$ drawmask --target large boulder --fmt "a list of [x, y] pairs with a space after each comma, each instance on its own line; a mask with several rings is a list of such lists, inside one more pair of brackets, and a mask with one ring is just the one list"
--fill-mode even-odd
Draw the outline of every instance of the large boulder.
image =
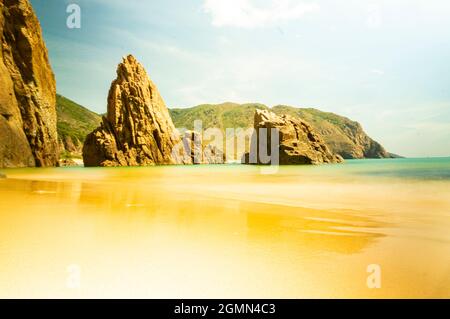
[[129, 54], [117, 67], [117, 77], [112, 83], [109, 93], [107, 114], [103, 118], [101, 126], [87, 136], [83, 149], [83, 157], [85, 166], [141, 166], [159, 164], [178, 164], [189, 163], [190, 158], [177, 156], [173, 151], [175, 146], [182, 141], [174, 126], [166, 106], [157, 88], [149, 78], [144, 68], [133, 56]]
[[[311, 164], [338, 163], [343, 161], [341, 156], [331, 152], [320, 135], [316, 133], [312, 127], [305, 121], [286, 115], [279, 116], [274, 113], [267, 110], [261, 110], [257, 109], [254, 118], [254, 122], [255, 134], [250, 152], [245, 155], [243, 161], [248, 164], [273, 164], [288, 165]], [[278, 163], [272, 161], [269, 163], [261, 160], [259, 144], [267, 148], [262, 150], [263, 154], [271, 155], [271, 146], [276, 145], [275, 149], [279, 156]], [[280, 142], [273, 143], [272, 139], [277, 137], [272, 135], [277, 130]], [[266, 138], [261, 144], [260, 138]]]
[[0, 5], [0, 35], [1, 39], [0, 62], [0, 167], [55, 166], [58, 162], [58, 140], [56, 126], [56, 110], [55, 106], [56, 90], [55, 79], [49, 62], [47, 50], [42, 37], [40, 24], [31, 6], [27, 0], [1, 0]]

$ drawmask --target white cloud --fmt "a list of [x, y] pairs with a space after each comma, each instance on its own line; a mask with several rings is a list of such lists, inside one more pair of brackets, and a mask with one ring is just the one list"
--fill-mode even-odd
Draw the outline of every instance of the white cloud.
[[204, 10], [212, 16], [212, 25], [218, 27], [229, 26], [233, 27], [250, 28], [262, 27], [285, 21], [294, 20], [298, 19], [306, 14], [318, 11], [320, 8], [318, 4], [309, 2], [309, 3], [287, 0], [272, 0], [268, 2], [263, 6], [255, 4], [259, 1], [251, 0], [205, 0], [204, 5]]

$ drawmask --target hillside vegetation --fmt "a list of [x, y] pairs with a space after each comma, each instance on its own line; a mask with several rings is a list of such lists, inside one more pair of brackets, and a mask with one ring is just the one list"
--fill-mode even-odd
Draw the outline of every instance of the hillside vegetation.
[[294, 117], [301, 118], [308, 122], [320, 133], [331, 150], [347, 159], [360, 158], [383, 158], [391, 156], [380, 144], [370, 138], [364, 131], [360, 124], [347, 118], [333, 113], [323, 112], [319, 110], [311, 108], [298, 108], [284, 105], [280, 105], [270, 108], [262, 104], [254, 103], [246, 104], [224, 103], [215, 105], [211, 104], [206, 104], [197, 106], [190, 108], [178, 108], [170, 110], [174, 123], [177, 128], [186, 128], [192, 130], [194, 125], [194, 120], [201, 120], [204, 128], [216, 127], [220, 129], [224, 132], [226, 128], [235, 128], [239, 127], [246, 128], [253, 127], [254, 115], [256, 109], [268, 109], [279, 115], [287, 114]]
[[[370, 138], [359, 123], [347, 118], [333, 113], [325, 112], [312, 108], [300, 108], [284, 105], [280, 105], [270, 108], [265, 105], [257, 103], [238, 104], [234, 103], [223, 103], [221, 104], [204, 104], [189, 108], [175, 108], [169, 110], [174, 123], [177, 128], [194, 129], [194, 120], [201, 120], [203, 129], [212, 128], [219, 128], [225, 134], [226, 128], [253, 128], [255, 109], [262, 109], [270, 110], [279, 115], [285, 114], [302, 119], [310, 123], [323, 137], [326, 143], [331, 150], [347, 159], [394, 157], [384, 149], [382, 145]], [[101, 116], [74, 102], [60, 95], [57, 96], [58, 130], [63, 155], [69, 155], [80, 156], [82, 145], [87, 135], [100, 125]]]
[[81, 149], [85, 139], [88, 134], [98, 127], [101, 121], [101, 116], [74, 102], [58, 94], [56, 99], [57, 109], [57, 124], [58, 134], [60, 141], [60, 147], [64, 158], [64, 155], [69, 156], [70, 154], [75, 155], [81, 155]]

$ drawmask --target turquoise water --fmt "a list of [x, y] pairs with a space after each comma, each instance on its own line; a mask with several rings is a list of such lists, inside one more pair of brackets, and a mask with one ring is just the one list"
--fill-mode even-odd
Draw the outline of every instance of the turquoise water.
[[[450, 157], [443, 158], [417, 158], [383, 159], [346, 160], [344, 164], [340, 164], [313, 166], [282, 166], [276, 171], [274, 175], [297, 175], [321, 177], [334, 177], [339, 176], [347, 178], [355, 177], [386, 178], [437, 181], [446, 181], [450, 180]], [[170, 169], [174, 175], [187, 171], [212, 171], [220, 173], [246, 174], [251, 174], [260, 169], [262, 167], [234, 164], [228, 165], [211, 165], [189, 166], [168, 166], [164, 167], [158, 166], [144, 168], [147, 172], [165, 170]], [[132, 174], [137, 171], [142, 171], [143, 167], [99, 168], [67, 167], [69, 168], [58, 168], [58, 170], [86, 172], [87, 170], [118, 171], [128, 171]], [[26, 171], [33, 172], [37, 169], [32, 168], [28, 169], [0, 169], [0, 177], [12, 173], [22, 172]], [[53, 168], [47, 169], [38, 169], [43, 173], [50, 171], [54, 172]]]
[[[298, 175], [325, 178], [344, 178], [342, 179], [362, 178], [367, 177], [368, 180], [387, 179], [439, 181], [446, 181], [450, 180], [450, 157], [444, 158], [412, 158], [390, 159], [374, 159], [352, 160], [347, 160], [342, 164], [337, 164], [313, 166], [281, 166], [276, 174], [283, 175]], [[242, 172], [247, 170], [243, 165]]]
[[351, 160], [346, 162], [344, 170], [354, 174], [365, 175], [373, 177], [384, 177], [423, 180], [450, 180], [450, 158], [411, 158], [409, 159], [390, 159], [368, 160]]

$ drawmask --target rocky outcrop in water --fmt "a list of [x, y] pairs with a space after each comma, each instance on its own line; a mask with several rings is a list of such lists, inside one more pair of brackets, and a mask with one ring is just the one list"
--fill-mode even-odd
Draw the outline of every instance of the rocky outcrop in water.
[[[279, 116], [272, 112], [258, 109], [255, 113], [254, 120], [254, 125], [257, 143], [254, 144], [250, 151], [250, 154], [247, 153], [244, 158], [244, 163], [257, 164], [269, 164], [261, 160], [259, 145], [264, 144], [268, 149], [263, 150], [263, 154], [271, 154], [272, 136], [272, 129], [278, 130], [279, 134], [279, 143], [277, 143], [275, 148], [279, 155], [279, 165], [286, 165], [311, 164], [335, 163], [339, 163], [343, 161], [341, 156], [331, 152], [320, 135], [316, 133], [310, 125], [301, 119], [297, 119], [287, 115]], [[267, 135], [267, 141], [262, 143], [259, 139]], [[265, 131], [260, 129], [266, 129]]]
[[367, 135], [360, 123], [343, 116], [328, 112], [324, 112], [313, 108], [297, 108], [289, 106], [278, 105], [272, 109], [277, 115], [286, 114], [303, 120], [309, 123], [313, 128], [323, 139], [331, 151], [340, 155], [346, 159], [381, 158], [388, 158], [392, 156], [384, 149], [382, 145], [375, 141]]
[[252, 128], [256, 109], [262, 109], [271, 111], [278, 115], [289, 115], [307, 122], [312, 126], [316, 133], [320, 134], [328, 147], [331, 151], [340, 155], [346, 159], [378, 158], [395, 157], [394, 155], [387, 152], [382, 146], [367, 135], [360, 124], [345, 117], [329, 112], [325, 112], [312, 108], [301, 108], [282, 105], [274, 106], [272, 109], [265, 105], [257, 103], [239, 104], [227, 102], [220, 104], [204, 104], [189, 108], [179, 108], [170, 110], [174, 124], [178, 127], [184, 127], [188, 129], [194, 129], [194, 120], [201, 120], [205, 129], [212, 128], [219, 128], [225, 136], [227, 128]]
[[63, 167], [72, 167], [77, 166], [77, 163], [72, 159], [60, 159], [60, 166]]
[[55, 104], [56, 86], [54, 76], [49, 63], [47, 50], [42, 36], [39, 22], [31, 6], [27, 0], [1, 0], [0, 5], [0, 35], [1, 39], [0, 72], [0, 167], [53, 166], [58, 164], [58, 142], [56, 126], [56, 113]]
[[173, 155], [173, 148], [182, 141], [171, 120], [168, 110], [157, 88], [149, 78], [144, 68], [133, 56], [129, 55], [122, 60], [117, 69], [117, 77], [113, 82], [109, 91], [107, 115], [103, 117], [101, 126], [87, 136], [83, 149], [83, 157], [85, 166], [141, 166], [157, 164], [173, 164], [190, 163], [189, 158]]
[[74, 141], [70, 136], [63, 136], [65, 137], [60, 137], [59, 142], [60, 147], [60, 151], [64, 152], [64, 151], [74, 156], [78, 156], [82, 154], [82, 149], [83, 145], [76, 137]]
[[204, 142], [200, 133], [193, 131], [189, 130], [185, 132], [183, 139], [184, 149], [190, 159], [188, 160], [194, 164], [225, 164], [225, 155], [221, 148], [215, 145]]

